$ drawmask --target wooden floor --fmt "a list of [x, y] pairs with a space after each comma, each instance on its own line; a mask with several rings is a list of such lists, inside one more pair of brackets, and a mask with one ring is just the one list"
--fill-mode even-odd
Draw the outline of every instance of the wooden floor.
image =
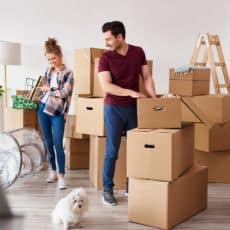
[[[40, 172], [32, 176], [28, 176], [18, 180], [14, 185], [7, 190], [7, 196], [10, 203], [11, 207], [15, 214], [24, 214], [24, 225], [23, 229], [30, 230], [63, 229], [59, 226], [53, 226], [51, 222], [50, 214], [57, 201], [68, 193], [73, 188], [81, 186], [85, 188], [89, 196], [90, 204], [90, 209], [82, 224], [84, 229], [105, 230], [121, 230], [125, 229], [130, 230], [135, 230], [156, 229], [128, 222], [127, 213], [127, 199], [124, 195], [124, 191], [118, 191], [117, 194], [119, 205], [114, 207], [104, 206], [101, 201], [101, 192], [98, 192], [90, 185], [88, 177], [88, 170], [77, 170], [73, 171], [67, 172], [66, 181], [69, 187], [67, 190], [60, 191], [56, 189], [55, 184], [46, 184], [45, 181], [47, 172], [45, 171]], [[230, 229], [230, 185], [213, 183], [215, 184], [209, 184], [208, 195], [208, 209], [205, 211], [191, 218], [185, 222], [177, 226], [175, 229], [190, 229], [215, 230]]]

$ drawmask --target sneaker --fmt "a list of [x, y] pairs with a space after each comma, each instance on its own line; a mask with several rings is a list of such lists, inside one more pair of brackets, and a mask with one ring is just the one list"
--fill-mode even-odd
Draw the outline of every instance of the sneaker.
[[117, 204], [116, 200], [113, 194], [113, 190], [109, 190], [111, 191], [104, 191], [103, 194], [103, 198], [102, 196], [103, 203], [107, 205], [116, 206]]
[[58, 181], [58, 188], [59, 190], [63, 190], [67, 188], [65, 183], [64, 178], [59, 178]]
[[47, 179], [46, 180], [47, 183], [52, 183], [56, 181], [57, 179], [57, 173], [54, 171], [50, 171]]

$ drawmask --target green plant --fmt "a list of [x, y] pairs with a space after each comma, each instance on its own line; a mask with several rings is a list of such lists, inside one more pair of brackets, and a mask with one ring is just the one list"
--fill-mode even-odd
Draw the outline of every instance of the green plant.
[[2, 96], [4, 92], [3, 88], [0, 84], [0, 96]]

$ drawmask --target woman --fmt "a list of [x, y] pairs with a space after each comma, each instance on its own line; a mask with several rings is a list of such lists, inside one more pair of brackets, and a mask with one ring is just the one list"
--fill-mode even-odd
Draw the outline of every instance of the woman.
[[50, 167], [49, 174], [47, 179], [47, 183], [51, 183], [58, 180], [58, 189], [65, 189], [66, 187], [64, 179], [65, 169], [65, 157], [63, 145], [63, 139], [65, 120], [65, 115], [68, 111], [72, 94], [74, 78], [73, 80], [73, 72], [66, 67], [63, 63], [63, 57], [61, 47], [57, 43], [56, 39], [52, 38], [48, 38], [48, 39], [45, 43], [45, 54], [47, 58], [49, 65], [45, 73], [45, 80], [40, 88], [41, 94], [39, 98], [38, 111], [38, 117], [48, 155], [49, 163]]

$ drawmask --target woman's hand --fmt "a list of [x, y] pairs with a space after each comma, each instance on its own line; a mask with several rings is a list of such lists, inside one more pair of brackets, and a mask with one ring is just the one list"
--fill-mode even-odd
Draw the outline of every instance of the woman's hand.
[[40, 91], [45, 92], [50, 91], [50, 87], [48, 85], [44, 85], [40, 87], [38, 87]]

